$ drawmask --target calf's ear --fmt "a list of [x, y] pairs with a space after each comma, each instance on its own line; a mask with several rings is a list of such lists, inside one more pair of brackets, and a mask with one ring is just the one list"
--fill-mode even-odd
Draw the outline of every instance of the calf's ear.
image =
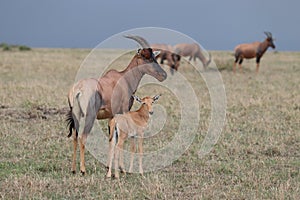
[[142, 101], [138, 96], [132, 95], [132, 96], [137, 102], [141, 103]]
[[158, 51], [154, 51], [153, 53], [155, 58], [158, 58], [156, 57], [160, 55], [159, 54], [162, 52]]
[[160, 93], [159, 95], [155, 95], [153, 98], [153, 99], [155, 103], [159, 98], [161, 95]]

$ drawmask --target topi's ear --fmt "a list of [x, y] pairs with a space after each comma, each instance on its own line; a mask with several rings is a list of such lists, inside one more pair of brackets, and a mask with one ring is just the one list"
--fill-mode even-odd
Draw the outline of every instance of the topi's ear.
[[153, 98], [153, 102], [156, 102], [159, 98], [161, 95], [160, 93], [159, 95], [155, 95]]
[[142, 49], [140, 47], [137, 51], [138, 56], [140, 54]]
[[153, 51], [154, 57], [156, 58], [161, 52], [162, 51]]
[[133, 95], [132, 96], [137, 102], [142, 103], [142, 99], [141, 101], [140, 97]]

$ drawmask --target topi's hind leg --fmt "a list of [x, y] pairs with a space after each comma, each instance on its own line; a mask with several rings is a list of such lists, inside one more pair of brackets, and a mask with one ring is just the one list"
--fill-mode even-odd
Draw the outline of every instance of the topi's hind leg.
[[84, 157], [85, 147], [87, 136], [86, 132], [85, 134], [84, 132], [79, 138], [80, 148], [80, 170], [82, 174], [83, 175], [84, 175], [86, 171], [85, 166], [85, 159]]
[[240, 58], [239, 65], [240, 72], [242, 72], [242, 66], [243, 58]]
[[74, 135], [73, 142], [74, 151], [73, 153], [72, 168], [72, 173], [75, 174], [76, 172], [76, 161], [77, 145], [78, 141], [77, 138], [78, 140], [76, 132], [73, 128], [73, 137]]
[[89, 134], [93, 126], [94, 122], [96, 118], [96, 112], [92, 110], [89, 110], [89, 114], [85, 115], [85, 120], [83, 131], [79, 131], [80, 134], [80, 132], [83, 133], [79, 136], [80, 152], [80, 169], [82, 174], [84, 175], [86, 171], [85, 166], [84, 152], [88, 134]]
[[259, 63], [257, 63], [256, 68], [256, 74], [258, 74], [259, 70]]
[[165, 59], [166, 59], [166, 55], [164, 53], [163, 55], [162, 53], [161, 58], [160, 64], [163, 64]]
[[236, 73], [236, 63], [237, 63], [239, 59], [240, 58], [236, 56], [235, 59], [233, 67], [233, 72]]
[[256, 74], [258, 74], [259, 70], [260, 58], [261, 57], [257, 57], [256, 60]]

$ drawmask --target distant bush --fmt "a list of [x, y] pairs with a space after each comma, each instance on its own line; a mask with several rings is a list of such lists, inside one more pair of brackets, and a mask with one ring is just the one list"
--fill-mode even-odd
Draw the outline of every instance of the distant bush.
[[0, 43], [0, 48], [4, 48], [2, 47], [7, 46], [7, 44], [5, 43]]
[[8, 51], [12, 50], [11, 46], [7, 44], [3, 43], [2, 42], [1, 46], [4, 51]]
[[19, 50], [22, 51], [27, 51], [31, 50], [31, 48], [27, 46], [23, 45], [21, 45], [20, 47], [19, 45]]
[[20, 51], [27, 51], [31, 50], [31, 48], [27, 46], [23, 45], [10, 45], [6, 43], [0, 43], [0, 48], [2, 48], [4, 52], [5, 51], [10, 51], [16, 49], [18, 49]]

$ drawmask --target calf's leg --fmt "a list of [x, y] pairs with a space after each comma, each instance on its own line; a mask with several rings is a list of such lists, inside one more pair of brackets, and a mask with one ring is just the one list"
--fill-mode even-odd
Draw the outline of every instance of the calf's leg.
[[131, 137], [130, 140], [130, 145], [131, 153], [130, 162], [129, 173], [132, 173], [133, 163], [134, 158], [134, 154], [136, 150], [135, 142], [135, 138], [133, 137]]
[[139, 170], [140, 174], [144, 175], [143, 174], [142, 160], [143, 156], [143, 135], [142, 133], [138, 139], [138, 143], [139, 155]]

